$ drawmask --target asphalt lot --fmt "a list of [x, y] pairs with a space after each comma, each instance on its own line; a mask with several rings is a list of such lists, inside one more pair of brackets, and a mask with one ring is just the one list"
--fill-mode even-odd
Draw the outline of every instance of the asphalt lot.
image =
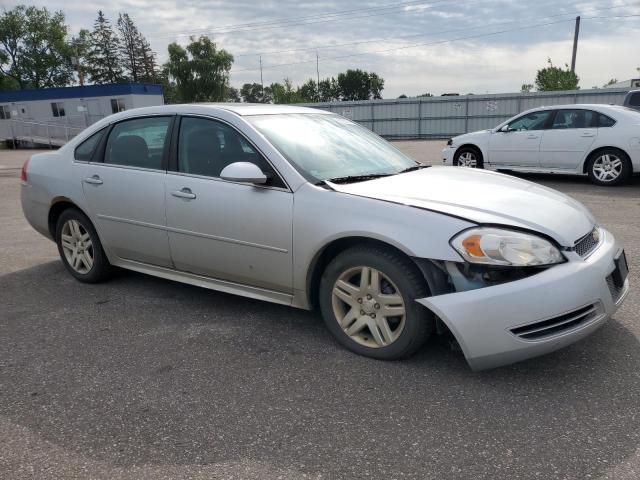
[[[0, 151], [0, 478], [251, 479], [395, 479], [638, 479], [640, 470], [640, 178], [621, 188], [591, 186], [584, 177], [524, 177], [560, 190], [582, 201], [625, 245], [631, 269], [632, 290], [623, 308], [602, 328], [586, 340], [551, 355], [496, 370], [472, 373], [461, 354], [434, 340], [416, 356], [403, 362], [381, 362], [356, 356], [340, 348], [325, 329], [318, 314], [255, 301], [127, 272], [103, 285], [81, 285], [65, 272], [53, 244], [32, 230], [23, 219], [19, 203], [19, 166], [31, 152]], [[400, 142], [398, 146], [423, 161], [439, 163], [440, 142]]]

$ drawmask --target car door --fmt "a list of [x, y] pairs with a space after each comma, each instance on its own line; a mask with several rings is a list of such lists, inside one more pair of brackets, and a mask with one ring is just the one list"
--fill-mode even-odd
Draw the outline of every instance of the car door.
[[549, 128], [543, 132], [540, 147], [540, 165], [545, 168], [563, 170], [574, 170], [581, 166], [582, 161], [597, 137], [597, 122], [598, 114], [594, 111], [583, 109], [561, 109], [557, 110]]
[[90, 215], [106, 248], [118, 258], [167, 267], [172, 267], [167, 233], [165, 229], [165, 182], [170, 132], [173, 116], [148, 116], [126, 120], [113, 125], [102, 143], [99, 156], [87, 165], [83, 179], [83, 187]]
[[[292, 229], [293, 195], [277, 173], [252, 144], [229, 124], [209, 118], [184, 116], [181, 120], [174, 150], [173, 171], [168, 172], [166, 187], [166, 213], [172, 259], [177, 269], [218, 279], [289, 293], [292, 288]], [[264, 186], [222, 180], [219, 175], [226, 165], [239, 161], [256, 163], [271, 180]]]
[[542, 134], [550, 119], [552, 111], [548, 110], [528, 112], [515, 119], [499, 130], [492, 133], [489, 142], [489, 164], [499, 166], [532, 167], [539, 167], [539, 151]]

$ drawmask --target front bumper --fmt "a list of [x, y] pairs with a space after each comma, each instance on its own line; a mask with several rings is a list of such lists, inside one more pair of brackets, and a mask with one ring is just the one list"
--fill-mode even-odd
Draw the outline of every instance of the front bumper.
[[[628, 278], [622, 289], [617, 290], [608, 284], [607, 279], [615, 269], [614, 258], [620, 248], [612, 234], [603, 229], [601, 244], [586, 260], [573, 253], [567, 263], [554, 266], [540, 273], [524, 279], [485, 288], [419, 299], [418, 302], [433, 311], [448, 327], [457, 340], [472, 370], [480, 370], [508, 364], [544, 354], [558, 349], [584, 338], [599, 327], [618, 309], [629, 290]], [[520, 327], [529, 328], [529, 324], [550, 325], [559, 317], [571, 318], [571, 312], [590, 309], [591, 313], [578, 323], [571, 323], [539, 338], [524, 338], [511, 331]]]
[[443, 165], [453, 166], [453, 159], [456, 149], [455, 147], [451, 146], [446, 146], [442, 151], [442, 157]]

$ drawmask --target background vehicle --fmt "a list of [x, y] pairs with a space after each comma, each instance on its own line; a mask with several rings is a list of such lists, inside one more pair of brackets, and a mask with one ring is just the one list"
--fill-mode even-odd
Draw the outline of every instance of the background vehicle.
[[634, 109], [640, 111], [640, 90], [633, 90], [628, 92], [623, 102], [623, 106]]
[[224, 104], [153, 107], [120, 113], [98, 122], [58, 151], [33, 156], [22, 171], [22, 205], [26, 218], [36, 230], [57, 242], [62, 261], [71, 275], [83, 282], [100, 282], [116, 266], [217, 290], [308, 309], [319, 306], [328, 327], [338, 341], [354, 352], [382, 360], [409, 356], [422, 345], [438, 325], [454, 334], [472, 368], [487, 368], [546, 353], [580, 339], [595, 330], [617, 309], [628, 291], [625, 256], [611, 234], [598, 226], [583, 205], [553, 190], [497, 173], [420, 165], [365, 128], [336, 115], [307, 108]]
[[493, 129], [461, 135], [450, 140], [443, 152], [443, 164], [495, 170], [508, 170], [526, 172], [580, 174], [587, 174], [592, 182], [599, 185], [617, 185], [623, 183], [635, 172], [640, 172], [640, 113], [619, 106], [597, 105], [564, 105], [532, 109], [510, 119]]

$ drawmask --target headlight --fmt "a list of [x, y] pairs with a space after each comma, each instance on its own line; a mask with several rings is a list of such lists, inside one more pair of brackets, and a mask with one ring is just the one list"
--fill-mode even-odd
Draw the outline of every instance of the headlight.
[[535, 266], [555, 264], [565, 260], [559, 250], [551, 243], [543, 238], [530, 234], [514, 231], [491, 228], [474, 228], [460, 233], [451, 240], [451, 244], [469, 263], [511, 266]]

